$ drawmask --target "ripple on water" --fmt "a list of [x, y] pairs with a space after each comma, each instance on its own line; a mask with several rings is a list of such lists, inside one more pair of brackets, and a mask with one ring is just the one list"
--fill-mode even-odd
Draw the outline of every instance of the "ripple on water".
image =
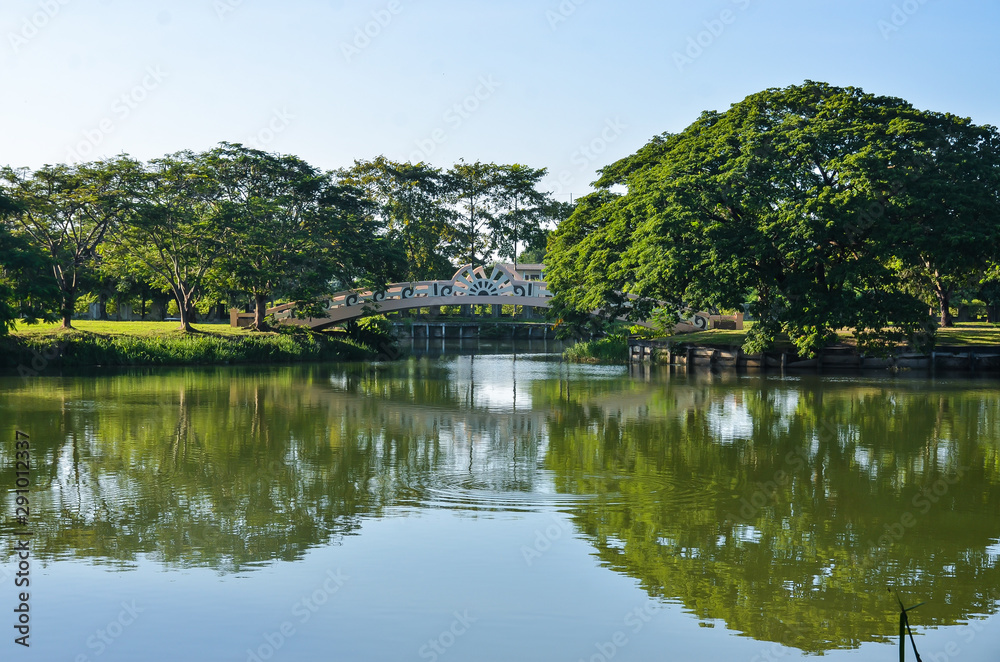
[[443, 473], [422, 477], [427, 481], [409, 485], [406, 497], [402, 501], [407, 505], [441, 509], [496, 512], [543, 512], [570, 507], [591, 500], [594, 495], [587, 494], [573, 495], [540, 490], [530, 482], [530, 475], [523, 482], [510, 477], [496, 477], [486, 481], [482, 477], [457, 473]]

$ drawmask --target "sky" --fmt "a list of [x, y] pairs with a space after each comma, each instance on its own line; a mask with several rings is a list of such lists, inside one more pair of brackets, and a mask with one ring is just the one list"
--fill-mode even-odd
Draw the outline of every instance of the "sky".
[[0, 165], [27, 167], [94, 160], [125, 153], [144, 160], [187, 149], [202, 151], [224, 140], [298, 156], [327, 171], [380, 155], [447, 168], [459, 160], [519, 163], [549, 170], [543, 187], [565, 201], [587, 193], [598, 169], [636, 151], [656, 134], [681, 131], [706, 110], [723, 110], [754, 92], [815, 80], [903, 98], [922, 109], [954, 113], [980, 124], [999, 125], [1000, 3], [995, 0], [493, 0], [5, 0], [0, 5]]

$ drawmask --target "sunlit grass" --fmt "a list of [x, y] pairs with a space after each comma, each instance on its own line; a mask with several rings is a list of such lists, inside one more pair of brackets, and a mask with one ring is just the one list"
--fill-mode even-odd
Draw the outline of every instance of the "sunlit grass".
[[942, 345], [1000, 345], [1000, 324], [976, 323], [958, 323], [952, 328], [939, 329], [937, 333], [937, 344]]
[[[179, 323], [175, 321], [164, 322], [144, 321], [109, 321], [73, 320], [73, 326], [76, 332], [112, 336], [128, 336], [143, 337], [181, 335]], [[60, 323], [27, 324], [19, 320], [13, 332], [17, 336], [33, 336], [56, 335], [63, 333], [74, 333], [62, 329]], [[250, 333], [244, 329], [235, 328], [225, 324], [192, 324], [196, 332], [215, 335], [245, 335]]]

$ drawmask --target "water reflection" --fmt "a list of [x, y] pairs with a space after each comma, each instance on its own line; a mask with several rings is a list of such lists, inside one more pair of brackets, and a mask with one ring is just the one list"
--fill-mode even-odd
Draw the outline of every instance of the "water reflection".
[[742, 378], [730, 384], [671, 382], [651, 388], [625, 406], [596, 405], [607, 389], [579, 384], [568, 398], [549, 384], [536, 384], [538, 401], [546, 396], [557, 413], [549, 424], [546, 463], [565, 492], [598, 495], [580, 506], [576, 519], [609, 567], [637, 578], [650, 594], [679, 601], [701, 619], [723, 619], [731, 630], [813, 652], [856, 645], [893, 631], [894, 607], [886, 587], [899, 588], [929, 604], [919, 610], [921, 624], [952, 625], [974, 614], [993, 613], [1000, 595], [997, 538], [1000, 533], [1000, 488], [997, 483], [1000, 412], [996, 390], [876, 381], [861, 383], [802, 380], [793, 383]]
[[[103, 377], [0, 381], [0, 434], [12, 439], [14, 424], [31, 430], [36, 462], [36, 554], [46, 559], [77, 557], [126, 567], [150, 556], [169, 566], [206, 566], [228, 574], [273, 561], [300, 559], [308, 548], [336, 543], [368, 517], [400, 517], [429, 508], [451, 508], [483, 517], [524, 510], [558, 509], [569, 514], [603, 566], [635, 578], [652, 597], [679, 603], [702, 620], [721, 619], [734, 631], [814, 652], [855, 646], [894, 631], [894, 604], [885, 587], [898, 587], [921, 602], [920, 623], [943, 626], [995, 611], [1000, 595], [1000, 394], [989, 384], [917, 381], [630, 376], [621, 370], [501, 357], [462, 357], [373, 365], [155, 372]], [[1, 448], [0, 481], [13, 481], [11, 448]]]

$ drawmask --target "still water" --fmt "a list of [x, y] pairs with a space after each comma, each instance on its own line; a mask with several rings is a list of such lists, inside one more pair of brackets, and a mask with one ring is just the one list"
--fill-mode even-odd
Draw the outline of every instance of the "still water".
[[[874, 377], [696, 375], [562, 364], [548, 356], [504, 355], [426, 357], [385, 364], [209, 369], [0, 379], [0, 471], [4, 528], [0, 533], [0, 652], [42, 660], [394, 660], [471, 661], [790, 660], [822, 654], [829, 660], [897, 660], [898, 603], [890, 588], [910, 606], [917, 646], [925, 660], [1000, 660], [1000, 390], [996, 381]], [[16, 550], [14, 437], [17, 429], [31, 435], [30, 652], [14, 644]]]

